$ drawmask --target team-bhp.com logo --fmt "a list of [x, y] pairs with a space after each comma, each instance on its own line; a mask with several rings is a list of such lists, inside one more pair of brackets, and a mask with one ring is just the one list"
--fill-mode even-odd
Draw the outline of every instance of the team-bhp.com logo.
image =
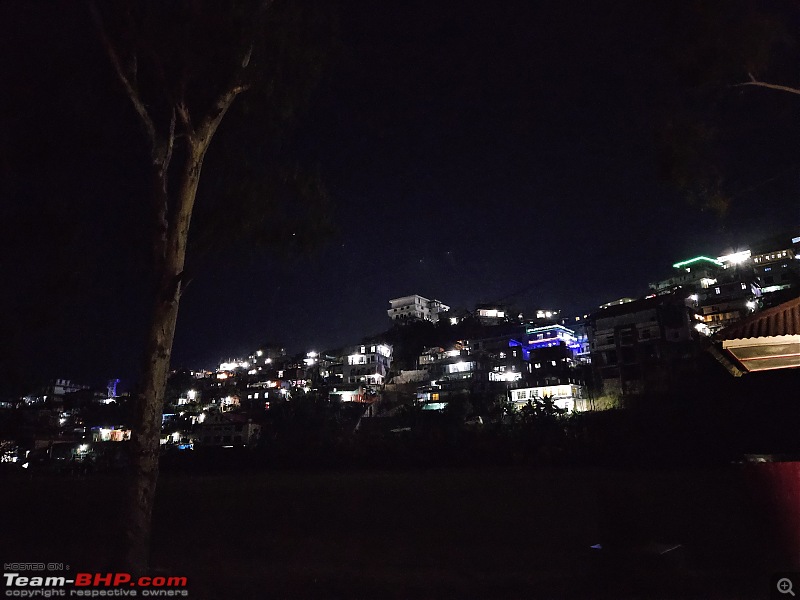
[[76, 597], [189, 597], [186, 577], [145, 576], [135, 577], [126, 572], [104, 573], [76, 573], [70, 578], [63, 576], [34, 576], [17, 572], [4, 572], [3, 576], [6, 588], [5, 597], [28, 598]]

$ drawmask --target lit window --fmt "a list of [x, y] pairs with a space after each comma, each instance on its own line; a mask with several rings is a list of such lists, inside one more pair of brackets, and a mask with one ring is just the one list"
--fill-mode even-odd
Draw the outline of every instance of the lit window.
[[720, 293], [720, 289], [721, 288], [717, 287], [716, 286], [715, 291], [716, 294], [720, 294], [721, 292]]

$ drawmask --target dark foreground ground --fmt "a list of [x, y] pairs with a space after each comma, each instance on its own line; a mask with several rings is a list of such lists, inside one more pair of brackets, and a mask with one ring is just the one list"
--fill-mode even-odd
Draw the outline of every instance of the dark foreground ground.
[[[158, 496], [153, 565], [161, 574], [189, 576], [190, 597], [209, 599], [252, 598], [769, 598], [769, 574], [777, 569], [764, 530], [767, 518], [752, 505], [743, 482], [742, 467], [694, 470], [533, 469], [529, 468], [392, 471], [273, 471], [211, 475], [162, 474]], [[0, 480], [1, 554], [3, 561], [59, 561], [81, 570], [108, 568], [118, 526], [116, 506], [120, 480], [109, 475], [78, 479], [53, 476], [20, 477]], [[677, 544], [682, 546], [661, 556], [657, 553]]]

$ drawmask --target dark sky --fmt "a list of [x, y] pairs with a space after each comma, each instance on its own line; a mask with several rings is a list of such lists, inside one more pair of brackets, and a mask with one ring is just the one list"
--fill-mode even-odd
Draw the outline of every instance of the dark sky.
[[[416, 292], [466, 309], [526, 289], [516, 300], [523, 308], [554, 307], [570, 313], [585, 312], [610, 299], [643, 293], [648, 282], [667, 274], [673, 262], [701, 253], [712, 254], [800, 224], [797, 139], [800, 132], [800, 100], [786, 93], [729, 87], [702, 97], [695, 82], [683, 78], [679, 59], [690, 47], [691, 16], [678, 13], [671, 2], [385, 2], [341, 0], [338, 9], [340, 46], [293, 133], [292, 144], [304, 162], [319, 168], [333, 203], [337, 234], [311, 255], [288, 260], [267, 252], [236, 252], [211, 261], [198, 273], [182, 303], [173, 364], [193, 367], [210, 366], [221, 358], [243, 354], [263, 341], [280, 341], [293, 350], [321, 349], [354, 342], [387, 327], [387, 299]], [[141, 245], [144, 144], [131, 109], [116, 84], [85, 12], [71, 3], [4, 2], [1, 8], [2, 130], [3, 336], [6, 379], [24, 381], [31, 374], [93, 382], [116, 376], [130, 382], [135, 376], [147, 312], [142, 282], [148, 265]], [[662, 176], [659, 139], [666, 122], [696, 95], [722, 124], [714, 151], [734, 200], [727, 215], [701, 209]], [[777, 78], [790, 59], [778, 52], [770, 68]], [[727, 61], [744, 81], [747, 72], [734, 55]]]

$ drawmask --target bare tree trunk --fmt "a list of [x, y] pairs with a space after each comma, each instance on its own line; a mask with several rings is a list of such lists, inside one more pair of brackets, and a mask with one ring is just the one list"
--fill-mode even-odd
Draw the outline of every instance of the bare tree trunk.
[[141, 573], [147, 570], [150, 558], [152, 517], [159, 470], [160, 439], [163, 405], [180, 300], [189, 228], [205, 147], [198, 149], [190, 145], [176, 204], [176, 216], [170, 220], [164, 247], [164, 258], [156, 288], [150, 327], [146, 343], [142, 376], [134, 417], [131, 459], [131, 475], [124, 508], [125, 526], [125, 566], [133, 572]]
[[145, 353], [145, 359], [139, 393], [137, 398], [131, 452], [131, 464], [132, 474], [126, 499], [125, 513], [126, 564], [132, 571], [140, 573], [146, 570], [149, 560], [151, 521], [159, 468], [158, 462], [159, 458], [160, 436], [164, 393], [170, 365], [171, 350], [177, 318], [179, 299], [179, 285], [176, 275], [165, 272], [157, 291]]

